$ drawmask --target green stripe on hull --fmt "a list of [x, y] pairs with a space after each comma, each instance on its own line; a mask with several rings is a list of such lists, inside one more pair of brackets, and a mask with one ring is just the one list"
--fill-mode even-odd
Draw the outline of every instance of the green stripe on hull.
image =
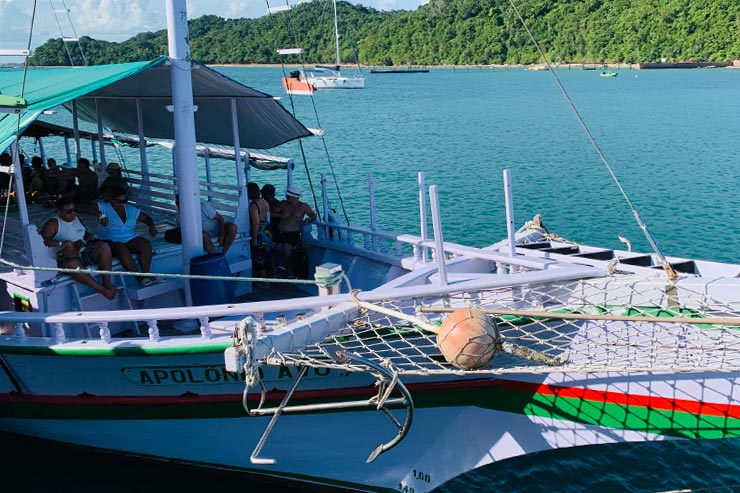
[[673, 410], [653, 409], [641, 406], [625, 405], [613, 403], [595, 402], [573, 398], [539, 394], [534, 394], [523, 408], [524, 414], [579, 422], [588, 424], [691, 439], [708, 439], [740, 437], [740, 419], [731, 417], [689, 413]]
[[147, 356], [180, 355], [207, 354], [223, 353], [233, 343], [229, 342], [195, 344], [187, 346], [129, 346], [91, 347], [87, 348], [56, 346], [0, 346], [0, 354], [36, 355], [55, 356], [94, 357], [127, 356]]

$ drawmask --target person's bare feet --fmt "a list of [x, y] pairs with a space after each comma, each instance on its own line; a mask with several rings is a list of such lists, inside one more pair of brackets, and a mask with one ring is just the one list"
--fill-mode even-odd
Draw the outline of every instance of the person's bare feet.
[[107, 299], [112, 300], [117, 296], [118, 291], [116, 287], [112, 285], [108, 286], [104, 286], [103, 291], [101, 291], [101, 295], [102, 293]]

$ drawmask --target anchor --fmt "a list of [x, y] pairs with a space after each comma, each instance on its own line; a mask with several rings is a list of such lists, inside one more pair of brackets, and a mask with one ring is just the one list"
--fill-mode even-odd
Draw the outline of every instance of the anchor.
[[[276, 459], [260, 457], [261, 452], [278, 420], [283, 413], [320, 411], [359, 408], [374, 408], [384, 412], [398, 430], [398, 434], [392, 439], [377, 446], [366, 459], [366, 463], [371, 463], [376, 460], [379, 455], [389, 450], [398, 444], [404, 439], [412, 425], [414, 406], [412, 397], [408, 390], [398, 377], [397, 373], [379, 364], [354, 354], [339, 350], [335, 352], [337, 360], [343, 363], [355, 363], [367, 367], [369, 372], [376, 375], [377, 394], [369, 399], [343, 402], [288, 406], [289, 402], [309, 367], [305, 365], [296, 365], [300, 369], [292, 385], [278, 406], [269, 408], [263, 408], [266, 398], [266, 390], [264, 384], [259, 380], [261, 391], [260, 401], [257, 407], [253, 409], [248, 408], [247, 395], [250, 385], [246, 386], [243, 395], [243, 405], [249, 417], [271, 415], [272, 417], [250, 457], [250, 463], [257, 465], [276, 465]], [[400, 422], [389, 410], [394, 407], [406, 407], [406, 416], [404, 422]], [[390, 397], [395, 388], [401, 393], [401, 397]]]

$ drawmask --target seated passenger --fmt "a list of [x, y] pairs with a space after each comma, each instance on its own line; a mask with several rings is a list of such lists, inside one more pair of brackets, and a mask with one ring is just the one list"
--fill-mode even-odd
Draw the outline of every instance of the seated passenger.
[[128, 193], [128, 182], [122, 175], [122, 168], [117, 162], [112, 162], [107, 165], [106, 171], [108, 175], [98, 188], [95, 197], [106, 199], [106, 194], [112, 189], [122, 189], [126, 193]]
[[[231, 222], [226, 222], [225, 218], [219, 213], [213, 205], [205, 201], [201, 201], [200, 205], [203, 236], [203, 245], [206, 252], [210, 254], [216, 253], [216, 248], [211, 239], [212, 236], [216, 236], [218, 242], [222, 247], [222, 254], [226, 254], [235, 239], [237, 231], [236, 225]], [[181, 243], [181, 231], [179, 226], [167, 232], [166, 240], [175, 243]], [[175, 203], [179, 210], [179, 195], [175, 195]]]
[[[158, 233], [156, 226], [152, 218], [136, 207], [128, 203], [127, 195], [123, 189], [110, 188], [109, 192], [110, 200], [100, 200], [91, 204], [92, 213], [98, 216], [99, 226], [98, 235], [99, 239], [106, 241], [110, 244], [112, 255], [120, 260], [123, 267], [129, 272], [140, 272], [132, 255], [137, 253], [142, 274], [150, 273], [153, 254], [151, 242], [146, 238], [137, 235], [135, 231], [136, 223], [140, 222], [147, 225], [150, 236], [155, 237]], [[150, 276], [135, 276], [142, 286], [146, 286], [154, 282], [154, 278]]]
[[[40, 233], [46, 246], [57, 249], [56, 254], [58, 266], [63, 268], [76, 269], [87, 267], [97, 262], [100, 270], [111, 271], [112, 259], [110, 246], [105, 242], [97, 241], [91, 233], [87, 232], [77, 216], [74, 201], [70, 198], [62, 198], [56, 202], [57, 216], [48, 220], [41, 228]], [[110, 274], [101, 274], [102, 283], [98, 283], [90, 274], [77, 273], [70, 273], [73, 279], [97, 291], [108, 299], [113, 299], [118, 291], [112, 283]]]

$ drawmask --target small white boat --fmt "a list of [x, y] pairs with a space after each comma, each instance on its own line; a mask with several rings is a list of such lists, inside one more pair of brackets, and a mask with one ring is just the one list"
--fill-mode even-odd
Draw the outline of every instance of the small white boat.
[[305, 80], [317, 89], [363, 89], [365, 86], [365, 80], [364, 76], [346, 76], [341, 74], [341, 70], [339, 65], [329, 66], [317, 65], [312, 69], [305, 71]]
[[618, 72], [602, 71], [600, 74], [601, 77], [612, 78], [613, 78], [618, 76]]
[[340, 50], [336, 0], [332, 0], [333, 6], [334, 34], [336, 53], [336, 65], [316, 65], [313, 69], [305, 71], [305, 81], [311, 84], [317, 89], [361, 89], [365, 87], [365, 79], [364, 75], [345, 76], [341, 74], [341, 57]]

